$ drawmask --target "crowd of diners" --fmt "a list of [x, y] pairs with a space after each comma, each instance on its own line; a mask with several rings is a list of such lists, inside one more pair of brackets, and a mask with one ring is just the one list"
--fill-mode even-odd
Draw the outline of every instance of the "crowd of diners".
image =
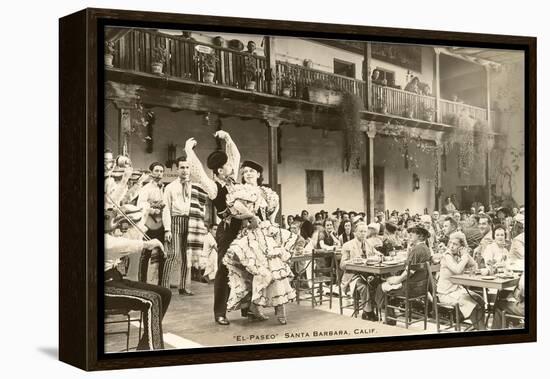
[[[240, 310], [241, 315], [257, 322], [270, 319], [261, 310], [274, 307], [276, 319], [280, 324], [287, 324], [285, 304], [296, 299], [294, 275], [313, 275], [313, 271], [292, 263], [292, 256], [307, 254], [316, 249], [341, 250], [339, 285], [344, 294], [355, 295], [361, 298], [363, 320], [375, 320], [375, 310], [383, 307], [386, 293], [399, 294], [407, 283], [408, 289], [420, 290], [413, 285], [422, 276], [420, 271], [411, 270], [386, 278], [346, 273], [346, 265], [360, 258], [392, 256], [405, 253], [407, 264], [441, 263], [436, 292], [445, 302], [458, 304], [464, 318], [469, 318], [476, 329], [483, 329], [483, 301], [449, 280], [450, 276], [473, 270], [491, 273], [503, 267], [524, 266], [524, 207], [489, 210], [478, 204], [468, 212], [459, 212], [451, 199], [447, 198], [441, 212], [413, 214], [408, 210], [376, 213], [375, 219], [369, 223], [364, 212], [337, 210], [331, 213], [321, 211], [311, 216], [306, 209], [298, 215], [285, 216], [278, 222], [279, 199], [276, 193], [261, 184], [263, 167], [254, 161], [241, 161], [238, 150], [228, 133], [219, 130], [216, 136], [226, 142], [225, 152], [214, 151], [207, 160], [208, 173], [194, 153], [195, 140], [191, 137], [186, 143], [185, 154], [177, 159], [178, 177], [165, 186], [163, 179], [165, 166], [158, 162], [151, 163], [147, 172], [134, 169], [127, 156], [114, 157], [111, 151], [105, 151], [105, 237], [104, 242], [105, 254], [104, 281], [105, 308], [128, 308], [142, 311], [145, 327], [137, 349], [163, 349], [162, 320], [172, 299], [172, 287], [183, 297], [194, 296], [192, 281], [214, 281], [214, 319], [218, 325], [230, 325], [226, 311]], [[495, 300], [496, 312], [523, 315], [523, 279], [520, 285], [506, 296]], [[138, 278], [134, 281], [124, 277], [119, 260], [130, 254], [139, 254]], [[204, 225], [208, 198], [216, 208], [220, 224]], [[492, 327], [501, 327], [496, 316]], [[246, 266], [246, 262], [256, 262], [253, 267]]]
[[[486, 329], [484, 299], [477, 293], [449, 281], [451, 276], [474, 271], [486, 275], [512, 270], [521, 271], [524, 266], [524, 230], [525, 210], [523, 205], [513, 209], [501, 207], [486, 212], [484, 206], [475, 204], [468, 212], [460, 212], [448, 198], [447, 206], [443, 207], [442, 214], [436, 210], [429, 214], [413, 214], [407, 209], [403, 211], [377, 212], [373, 222], [367, 224], [365, 213], [338, 209], [330, 214], [323, 210], [312, 215], [307, 210], [295, 215], [283, 216], [283, 227], [300, 236], [303, 253], [308, 254], [314, 249], [341, 249], [340, 269], [343, 274], [340, 284], [344, 293], [357, 292], [363, 305], [362, 318], [368, 320], [377, 320], [374, 310], [383, 308], [384, 292], [399, 296], [407, 280], [411, 296], [415, 294], [414, 283], [423, 276], [417, 272], [407, 275], [405, 270], [399, 275], [383, 279], [375, 276], [362, 276], [345, 273], [345, 266], [356, 258], [389, 257], [405, 250], [408, 264], [419, 264], [425, 262], [440, 264], [440, 271], [436, 275], [438, 300], [447, 304], [458, 304], [463, 318], [468, 319], [476, 330]], [[501, 328], [501, 311], [520, 316], [524, 314], [523, 275], [518, 286], [511, 292], [503, 292], [495, 302], [495, 315], [492, 328]], [[387, 323], [395, 325], [395, 320]]]

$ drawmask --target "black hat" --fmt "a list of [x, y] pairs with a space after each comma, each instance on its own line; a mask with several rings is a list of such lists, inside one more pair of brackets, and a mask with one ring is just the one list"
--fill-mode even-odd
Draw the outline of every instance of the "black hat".
[[207, 167], [212, 170], [216, 170], [221, 167], [228, 161], [228, 157], [226, 153], [222, 151], [218, 150], [213, 152], [208, 156], [207, 161]]
[[409, 228], [406, 230], [410, 233], [416, 233], [416, 234], [424, 236], [425, 239], [428, 239], [430, 237], [430, 233], [427, 229], [420, 225], [416, 225], [414, 226]]
[[394, 224], [390, 222], [386, 222], [385, 225], [387, 231], [391, 233], [393, 233], [397, 230], [397, 226]]
[[259, 172], [260, 174], [263, 173], [263, 167], [259, 164], [253, 161], [247, 160], [242, 162], [241, 168], [248, 167], [253, 169]]
[[512, 216], [512, 212], [510, 208], [506, 207], [501, 207], [496, 209], [496, 214], [498, 215], [499, 212], [503, 212], [507, 217]]

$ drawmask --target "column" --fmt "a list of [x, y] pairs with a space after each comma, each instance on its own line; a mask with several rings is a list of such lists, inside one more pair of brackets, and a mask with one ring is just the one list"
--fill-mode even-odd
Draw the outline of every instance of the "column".
[[[281, 194], [279, 190], [278, 181], [278, 162], [277, 158], [278, 152], [278, 141], [277, 134], [282, 120], [276, 119], [267, 119], [266, 122], [268, 129], [268, 176], [269, 184], [273, 190], [277, 192], [281, 200]], [[277, 216], [277, 219], [280, 223], [280, 210]]]
[[371, 63], [371, 56], [372, 58], [371, 49], [371, 43], [367, 41], [364, 45], [364, 49], [363, 72], [363, 80], [366, 84], [366, 90], [364, 93], [366, 94], [366, 98], [364, 102], [365, 109], [371, 111], [373, 110], [372, 101], [372, 94]]
[[276, 76], [276, 64], [275, 41], [275, 37], [265, 36], [264, 38], [265, 46], [264, 50], [266, 58], [266, 79], [268, 83], [268, 90], [270, 94], [276, 94], [277, 89]]
[[485, 186], [486, 184], [486, 209], [490, 209], [491, 203], [492, 205], [491, 183], [490, 175], [491, 171], [491, 151], [493, 150], [495, 141], [494, 137], [491, 133], [488, 137], [487, 143], [486, 164], [486, 171], [485, 175], [486, 181]]
[[434, 182], [435, 199], [434, 206], [434, 210], [437, 210], [441, 212], [442, 205], [441, 202], [442, 176], [442, 164], [443, 146], [442, 141], [443, 135], [437, 135], [435, 141], [435, 148], [436, 160], [435, 162], [436, 166]]
[[[490, 178], [491, 166], [490, 154], [494, 147], [494, 136], [490, 134], [487, 141], [488, 147], [487, 145], [486, 168], [486, 195], [487, 209], [491, 209], [490, 208], [492, 202], [491, 187], [491, 182]], [[485, 67], [486, 73], [486, 94], [487, 122], [487, 130], [481, 132], [483, 133], [489, 133], [491, 130], [491, 99], [490, 94], [491, 74], [490, 67], [486, 65]]]
[[440, 50], [437, 48], [434, 49], [435, 54], [434, 61], [434, 76], [433, 80], [434, 86], [435, 105], [436, 119], [435, 117], [436, 122], [441, 123], [442, 121], [442, 117], [440, 103]]
[[118, 152], [123, 155], [130, 156], [130, 147], [131, 125], [131, 116], [130, 109], [126, 108], [119, 108], [119, 141]]
[[376, 126], [374, 122], [369, 122], [365, 132], [366, 140], [366, 171], [363, 177], [365, 193], [364, 196], [365, 209], [366, 209], [367, 222], [372, 222], [374, 218], [374, 139], [376, 135]]

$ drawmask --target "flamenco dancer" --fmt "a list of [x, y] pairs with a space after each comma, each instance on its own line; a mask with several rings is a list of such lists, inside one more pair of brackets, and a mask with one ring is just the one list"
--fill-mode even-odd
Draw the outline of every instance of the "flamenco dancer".
[[[229, 325], [230, 323], [227, 318], [227, 303], [230, 291], [228, 283], [228, 271], [222, 260], [228, 248], [240, 231], [243, 217], [232, 216], [228, 210], [226, 199], [227, 194], [231, 191], [236, 182], [241, 158], [237, 147], [227, 132], [219, 130], [213, 136], [225, 141], [225, 151], [214, 151], [207, 157], [207, 166], [213, 173], [213, 179], [206, 173], [200, 161], [194, 151], [197, 141], [193, 138], [186, 140], [185, 150], [190, 166], [192, 180], [204, 190], [212, 201], [221, 220], [216, 233], [216, 241], [218, 245], [218, 268], [214, 281], [214, 321], [220, 325]], [[248, 314], [247, 310], [243, 310], [243, 316]]]
[[261, 186], [263, 167], [254, 161], [244, 161], [242, 165], [242, 184], [236, 184], [227, 196], [227, 204], [232, 215], [236, 217], [244, 217], [247, 221], [242, 227], [238, 237], [230, 246], [223, 259], [229, 274], [230, 293], [227, 305], [229, 310], [241, 309], [249, 309], [248, 318], [254, 320], [263, 321], [269, 318], [261, 312], [261, 307], [274, 307], [278, 322], [283, 325], [287, 323], [286, 313], [284, 305], [296, 297], [295, 291], [290, 284], [290, 279], [292, 275], [288, 262], [291, 256], [290, 250], [295, 246], [298, 236], [278, 227], [274, 220], [279, 208], [279, 197], [274, 191], [267, 187]]

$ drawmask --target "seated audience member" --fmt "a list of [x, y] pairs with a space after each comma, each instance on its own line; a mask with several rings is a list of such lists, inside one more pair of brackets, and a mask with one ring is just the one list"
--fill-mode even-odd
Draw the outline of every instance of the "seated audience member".
[[448, 244], [450, 235], [455, 232], [458, 231], [458, 225], [456, 221], [453, 217], [447, 216], [444, 220], [441, 232], [439, 238], [438, 237], [439, 242], [442, 242], [445, 246]]
[[[503, 324], [503, 313], [505, 313], [516, 316], [525, 316], [525, 307], [524, 303], [525, 299], [524, 284], [524, 275], [522, 274], [516, 288], [504, 299], [497, 300], [494, 306], [495, 308], [495, 315], [492, 326], [492, 329], [500, 329], [505, 328], [508, 326]], [[518, 323], [518, 319], [512, 319], [514, 324]]]
[[323, 237], [320, 241], [320, 248], [325, 249], [332, 249], [337, 246], [340, 246], [340, 243], [335, 231], [333, 221], [327, 218], [324, 222], [324, 232]]
[[481, 235], [483, 236], [479, 242], [478, 246], [472, 247], [474, 251], [474, 259], [479, 263], [483, 256], [485, 249], [493, 242], [493, 238], [492, 227], [493, 226], [491, 217], [488, 215], [481, 212], [478, 216], [478, 229]]
[[312, 223], [306, 218], [304, 219], [303, 217], [300, 227], [300, 234], [305, 241], [308, 242], [311, 238], [314, 232], [314, 227]]
[[425, 214], [420, 217], [420, 223], [425, 229], [429, 231], [429, 236], [426, 241], [425, 240], [427, 246], [431, 249], [435, 248], [436, 238], [435, 230], [433, 228], [432, 223], [432, 219], [430, 215]]
[[386, 222], [386, 230], [383, 239], [383, 244], [381, 248], [380, 247], [381, 252], [385, 255], [391, 255], [393, 251], [403, 249], [403, 244], [401, 240], [397, 234], [397, 225], [391, 222]]
[[486, 267], [494, 270], [498, 265], [503, 265], [504, 259], [508, 256], [508, 252], [506, 248], [506, 240], [505, 238], [506, 234], [504, 226], [500, 225], [496, 225], [492, 232], [493, 240], [482, 252], [483, 265], [480, 265], [480, 267]]
[[404, 247], [407, 247], [408, 246], [409, 236], [408, 230], [414, 226], [416, 224], [413, 218], [408, 218], [405, 226], [401, 232], [400, 238], [404, 245]]
[[451, 215], [457, 210], [451, 198], [452, 197], [447, 197], [446, 196], [445, 201], [443, 208], [443, 214]]
[[508, 261], [508, 265], [517, 265], [524, 266], [525, 253], [523, 224], [524, 222], [524, 216], [518, 213], [514, 218], [514, 220], [519, 227], [518, 230], [522, 231], [512, 239], [511, 244], [510, 250], [507, 261]]
[[[409, 297], [415, 297], [421, 295], [426, 290], [426, 286], [415, 286], [415, 283], [418, 283], [426, 279], [426, 273], [425, 269], [409, 270], [409, 276], [407, 276], [407, 268], [399, 275], [388, 277], [385, 282], [378, 286], [376, 294], [376, 301], [378, 308], [383, 308], [385, 304], [384, 301], [384, 293], [386, 292], [392, 295], [399, 296], [405, 296], [406, 290], [406, 286], [408, 283]], [[408, 230], [409, 234], [409, 243], [411, 247], [408, 254], [406, 265], [416, 265], [431, 261], [431, 254], [426, 242], [429, 237], [430, 233], [425, 227], [419, 225], [413, 227]], [[394, 317], [394, 311], [389, 307], [388, 312], [390, 317]], [[396, 321], [388, 320], [388, 324], [395, 324]]]
[[146, 241], [138, 239], [130, 239], [123, 237], [117, 237], [113, 235], [117, 227], [114, 212], [109, 211], [105, 214], [104, 227], [105, 231], [104, 238], [105, 255], [104, 276], [105, 280], [104, 289], [104, 304], [106, 309], [128, 309], [142, 311], [144, 325], [143, 332], [136, 350], [159, 350], [164, 349], [162, 326], [162, 320], [168, 308], [171, 298], [171, 291], [160, 286], [124, 279], [122, 275], [117, 269], [117, 261], [124, 255], [141, 253], [144, 248], [149, 250], [158, 249], [163, 251], [164, 247], [162, 243], [156, 239]]
[[439, 211], [435, 210], [432, 213], [432, 228], [434, 229], [436, 237], [439, 236], [442, 226], [442, 224], [443, 220], [441, 219]]
[[465, 235], [461, 232], [454, 232], [449, 238], [448, 248], [440, 262], [441, 266], [437, 286], [438, 297], [440, 302], [453, 305], [458, 303], [462, 317], [471, 319], [472, 324], [476, 330], [486, 330], [485, 324], [484, 301], [477, 293], [470, 291], [459, 285], [453, 284], [450, 280], [450, 276], [462, 274], [467, 268], [476, 269], [477, 265], [475, 261], [468, 252]]
[[379, 236], [380, 224], [375, 222], [375, 223], [368, 224], [368, 231], [365, 243], [366, 243], [367, 255], [372, 255], [380, 252], [381, 247], [382, 249], [383, 244], [382, 240]]
[[215, 239], [216, 234], [217, 230], [217, 224], [212, 224], [209, 228], [209, 232], [205, 236], [203, 242], [203, 248], [199, 264], [202, 271], [203, 269], [202, 280], [208, 283], [212, 280], [214, 280], [218, 267], [217, 243]]
[[340, 234], [339, 239], [340, 245], [342, 245], [347, 242], [353, 239], [354, 235], [352, 229], [352, 222], [349, 220], [347, 220], [342, 222], [343, 233]]
[[379, 234], [381, 237], [384, 233], [385, 229], [385, 221], [386, 223], [385, 217], [385, 213], [381, 211], [376, 214], [376, 218], [375, 222], [379, 224], [380, 226]]
[[342, 257], [340, 263], [340, 267], [344, 272], [341, 282], [343, 294], [349, 292], [353, 294], [357, 293], [361, 299], [361, 303], [364, 304], [362, 316], [363, 320], [375, 320], [373, 308], [374, 291], [378, 282], [373, 275], [362, 275], [345, 272], [346, 264], [353, 263], [354, 259], [380, 255], [374, 250], [369, 250], [367, 246], [366, 240], [369, 229], [365, 223], [361, 222], [356, 226], [354, 239], [345, 243], [342, 247]]
[[290, 226], [294, 223], [294, 217], [293, 215], [289, 215], [288, 217], [287, 215], [286, 221], [286, 225], [287, 223], [286, 227], [289, 231], [290, 230]]
[[343, 211], [342, 210], [341, 217], [341, 221], [338, 227], [338, 235], [339, 235], [343, 234], [344, 230], [344, 223], [347, 221], [351, 221], [351, 220], [348, 213]]

